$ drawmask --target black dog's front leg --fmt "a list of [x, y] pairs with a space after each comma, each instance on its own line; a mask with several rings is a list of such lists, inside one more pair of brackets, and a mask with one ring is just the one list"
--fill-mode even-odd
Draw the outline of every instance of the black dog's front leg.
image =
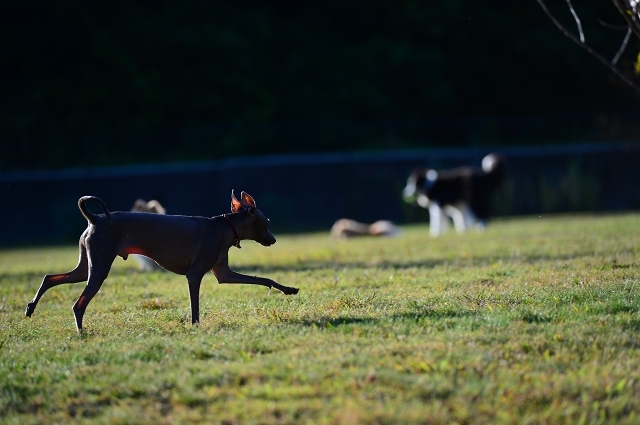
[[288, 287], [280, 284], [270, 279], [253, 276], [244, 275], [233, 271], [229, 269], [222, 271], [216, 268], [212, 270], [220, 284], [226, 283], [231, 284], [252, 284], [264, 286], [271, 288], [275, 288], [287, 295], [297, 294], [300, 290], [298, 288]]
[[189, 288], [189, 292], [191, 308], [191, 323], [195, 324], [199, 323], [199, 292], [202, 279], [203, 275], [200, 273], [187, 273], [187, 277]]
[[228, 267], [228, 257], [226, 256], [211, 270], [220, 284], [226, 283], [233, 284], [252, 284], [264, 286], [270, 288], [275, 288], [287, 295], [297, 294], [300, 290], [298, 288], [288, 287], [280, 284], [270, 279], [254, 276], [245, 275], [235, 272]]

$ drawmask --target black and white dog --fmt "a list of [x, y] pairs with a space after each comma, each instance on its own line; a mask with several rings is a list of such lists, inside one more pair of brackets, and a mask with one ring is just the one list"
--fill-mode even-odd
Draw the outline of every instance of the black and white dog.
[[436, 237], [448, 229], [448, 217], [452, 219], [457, 232], [462, 233], [476, 225], [482, 231], [491, 212], [492, 195], [504, 180], [506, 176], [506, 160], [501, 154], [492, 153], [484, 157], [482, 161], [482, 169], [468, 166], [444, 171], [438, 171], [431, 169], [417, 169], [412, 172], [403, 191], [403, 199], [410, 203], [416, 203], [420, 206], [429, 210], [430, 218], [430, 235]]

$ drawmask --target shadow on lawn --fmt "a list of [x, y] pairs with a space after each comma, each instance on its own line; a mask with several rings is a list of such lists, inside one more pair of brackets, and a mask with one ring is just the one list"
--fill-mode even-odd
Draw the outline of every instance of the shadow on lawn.
[[[4, 272], [0, 273], [0, 281], [4, 281], [17, 280], [30, 282], [33, 281], [40, 284], [46, 274], [52, 274], [65, 273], [71, 270], [57, 269], [56, 270], [42, 271], [43, 270], [33, 271], [26, 271]], [[132, 268], [114, 268], [109, 272], [109, 276], [128, 276], [138, 274], [147, 274], [150, 272], [145, 272]]]
[[[286, 264], [247, 264], [243, 265], [231, 264], [233, 270], [243, 273], [259, 272], [263, 273], [278, 272], [302, 272], [326, 269], [333, 269], [338, 270], [346, 268], [364, 269], [371, 268], [379, 268], [400, 270], [414, 268], [425, 268], [429, 269], [441, 266], [465, 266], [469, 267], [487, 265], [498, 263], [532, 264], [542, 261], [567, 261], [585, 258], [601, 257], [591, 249], [579, 252], [554, 254], [544, 254], [538, 253], [511, 255], [483, 255], [464, 257], [433, 258], [422, 261], [413, 260], [409, 261], [375, 260], [370, 261], [352, 260], [299, 260]], [[0, 272], [0, 280], [20, 278], [27, 280], [35, 279], [41, 281], [45, 274], [51, 274], [62, 273], [70, 271], [61, 269], [51, 270], [39, 270]], [[130, 267], [119, 267], [111, 269], [109, 276], [118, 276], [149, 273]], [[638, 268], [638, 264], [619, 264], [615, 262], [598, 265], [602, 269]], [[631, 249], [618, 251], [618, 255], [632, 253]]]
[[[390, 261], [386, 260], [376, 261], [352, 261], [332, 260], [320, 261], [316, 260], [304, 261], [298, 261], [294, 263], [286, 264], [267, 265], [261, 264], [232, 265], [232, 269], [242, 273], [259, 272], [263, 273], [278, 272], [301, 272], [325, 269], [333, 269], [338, 270], [346, 268], [386, 268], [400, 270], [414, 268], [425, 268], [429, 269], [441, 266], [471, 267], [489, 265], [497, 263], [506, 264], [512, 263], [517, 264], [533, 264], [543, 261], [568, 261], [586, 258], [599, 258], [597, 253], [589, 251], [576, 253], [551, 255], [547, 254], [542, 254], [499, 256], [480, 256], [449, 258], [431, 259], [423, 261]], [[599, 267], [624, 268], [638, 267], [636, 265], [610, 265], [606, 264]]]
[[266, 265], [246, 264], [248, 265], [232, 265], [231, 268], [239, 272], [244, 273], [259, 271], [263, 273], [296, 271], [299, 272], [312, 271], [326, 269], [333, 269], [338, 270], [346, 268], [382, 268], [405, 269], [420, 267], [433, 268], [441, 265], [450, 264], [459, 260], [443, 260], [409, 261], [410, 262], [379, 261], [372, 261], [368, 262], [360, 261], [334, 261], [330, 260], [324, 261], [304, 261], [288, 264]]
[[465, 309], [456, 310], [454, 309], [439, 309], [423, 308], [425, 309], [414, 310], [382, 317], [376, 317], [346, 316], [336, 317], [324, 316], [316, 319], [292, 320], [291, 323], [297, 323], [305, 326], [321, 328], [336, 328], [349, 325], [368, 324], [373, 324], [382, 322], [407, 321], [420, 321], [426, 319], [440, 320], [445, 319], [462, 319], [476, 316], [480, 313], [476, 311]]

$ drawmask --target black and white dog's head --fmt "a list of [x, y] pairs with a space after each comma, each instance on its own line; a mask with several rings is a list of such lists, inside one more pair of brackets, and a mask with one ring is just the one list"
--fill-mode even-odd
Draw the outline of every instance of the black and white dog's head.
[[444, 216], [451, 217], [458, 232], [464, 232], [477, 223], [483, 228], [484, 224], [489, 217], [491, 208], [491, 196], [504, 180], [506, 176], [506, 162], [504, 157], [499, 154], [493, 153], [483, 157], [481, 169], [474, 167], [460, 167], [439, 172], [432, 169], [415, 169], [408, 178], [403, 193], [404, 200], [410, 203], [416, 203], [420, 206], [430, 210], [431, 234], [436, 236], [446, 230], [448, 219]]
[[428, 208], [429, 204], [429, 195], [438, 177], [437, 171], [432, 169], [415, 169], [410, 175], [407, 180], [407, 184], [403, 190], [403, 197], [406, 202], [412, 203], [416, 203], [424, 208]]

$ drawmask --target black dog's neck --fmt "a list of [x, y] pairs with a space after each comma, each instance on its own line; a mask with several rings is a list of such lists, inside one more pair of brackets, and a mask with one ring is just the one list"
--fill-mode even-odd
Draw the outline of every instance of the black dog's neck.
[[231, 228], [233, 232], [236, 239], [235, 243], [232, 245], [239, 249], [241, 248], [240, 243], [240, 237], [234, 225], [231, 220], [228, 216], [228, 214], [225, 214], [221, 215], [227, 222]]

